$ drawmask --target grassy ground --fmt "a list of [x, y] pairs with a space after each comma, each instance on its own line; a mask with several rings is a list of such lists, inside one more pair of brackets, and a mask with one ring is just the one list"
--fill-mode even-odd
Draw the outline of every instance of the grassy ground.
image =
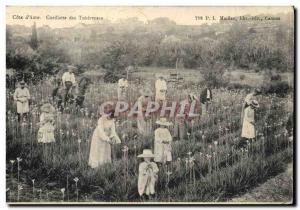
[[249, 202], [279, 202], [287, 204], [288, 203], [292, 203], [293, 193], [293, 167], [291, 162], [287, 167], [286, 171], [270, 179], [266, 182], [255, 188], [249, 192], [239, 197], [232, 199], [232, 202], [244, 202], [242, 203]]
[[[179, 69], [177, 72], [176, 69], [169, 68], [147, 67], [139, 67], [137, 71], [131, 75], [135, 78], [146, 78], [154, 81], [156, 74], [162, 74], [169, 78], [170, 74], [174, 74], [179, 72], [179, 77], [182, 77], [186, 81], [194, 83], [204, 81], [203, 76], [199, 70], [195, 69]], [[258, 73], [252, 70], [247, 71], [240, 69], [234, 69], [236, 70], [227, 71], [224, 76], [230, 77], [230, 83], [238, 83], [244, 85], [248, 85], [252, 87], [256, 87], [262, 85], [265, 81], [266, 77], [262, 73]], [[285, 73], [279, 73], [283, 81], [287, 81], [290, 85], [293, 84], [294, 76], [290, 71]], [[97, 71], [89, 71], [85, 73], [85, 74], [95, 78], [95, 77], [99, 76], [100, 77], [104, 75], [104, 69], [100, 69]]]
[[[84, 104], [85, 109], [76, 114], [62, 113], [57, 113], [56, 127], [55, 132], [56, 143], [48, 146], [38, 144], [36, 138], [38, 129], [39, 109], [41, 101], [49, 96], [53, 87], [48, 81], [44, 81], [37, 85], [29, 87], [33, 99], [29, 123], [24, 123], [17, 125], [14, 106], [11, 94], [7, 94], [7, 187], [7, 201], [12, 202], [54, 202], [61, 201], [65, 202], [88, 201], [106, 202], [115, 201], [140, 201], [137, 192], [138, 160], [136, 156], [142, 152], [144, 148], [153, 148], [153, 135], [146, 137], [138, 135], [134, 119], [117, 119], [117, 132], [122, 140], [122, 145], [114, 146], [115, 161], [98, 169], [91, 169], [87, 164], [91, 137], [98, 120], [97, 110], [99, 104], [116, 97], [116, 84], [110, 84], [104, 83], [100, 80], [94, 82], [88, 90]], [[168, 180], [165, 169], [160, 170], [155, 201], [164, 201], [207, 202], [226, 201], [239, 194], [244, 193], [282, 172], [293, 157], [293, 145], [289, 142], [285, 133], [286, 116], [291, 113], [291, 109], [286, 107], [287, 102], [292, 104], [292, 97], [280, 98], [274, 95], [266, 96], [259, 96], [260, 108], [257, 112], [257, 118], [256, 127], [259, 138], [254, 142], [249, 142], [245, 150], [237, 147], [241, 132], [240, 119], [241, 108], [245, 93], [239, 90], [228, 91], [224, 89], [214, 89], [213, 93], [215, 98], [210, 108], [210, 114], [188, 125], [190, 132], [184, 140], [172, 142], [172, 149], [173, 161], [170, 169], [172, 173]], [[192, 85], [192, 80], [196, 81], [198, 71], [192, 70], [183, 73], [184, 81], [182, 88], [177, 85], [169, 87], [167, 96], [169, 100], [179, 101], [185, 98], [189, 92], [200, 93], [201, 87]], [[132, 82], [130, 86], [128, 100], [134, 102], [139, 95], [138, 91], [142, 88], [148, 87], [153, 89], [154, 70], [147, 69], [140, 73], [134, 73], [142, 75], [142, 83]], [[122, 146], [129, 147], [128, 158], [123, 158]], [[17, 157], [22, 158], [19, 168], [16, 162]], [[78, 188], [75, 184], [75, 176], [79, 179]], [[165, 75], [169, 74], [171, 70], [163, 70]], [[160, 68], [155, 72], [163, 72]], [[129, 168], [124, 167], [128, 162]], [[65, 194], [61, 193], [64, 188]]]

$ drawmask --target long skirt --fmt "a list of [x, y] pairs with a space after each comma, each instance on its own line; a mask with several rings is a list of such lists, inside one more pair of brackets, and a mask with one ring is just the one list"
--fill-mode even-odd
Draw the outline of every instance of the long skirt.
[[255, 138], [255, 129], [254, 125], [245, 120], [244, 120], [242, 128], [242, 132], [241, 137], [247, 138], [250, 139]]
[[111, 145], [106, 141], [105, 141], [98, 137], [97, 132], [98, 134], [97, 128], [96, 128], [93, 134], [93, 135], [90, 148], [89, 160], [88, 165], [92, 168], [97, 168], [97, 167], [106, 163], [111, 163]]

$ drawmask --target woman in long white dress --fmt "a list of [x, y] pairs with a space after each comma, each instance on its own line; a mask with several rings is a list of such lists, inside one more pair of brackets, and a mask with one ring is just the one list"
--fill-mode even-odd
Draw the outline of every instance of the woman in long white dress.
[[245, 110], [249, 105], [250, 107], [250, 105], [252, 101], [252, 100], [256, 100], [256, 97], [261, 94], [261, 90], [258, 88], [257, 87], [254, 91], [254, 92], [249, 93], [245, 98], [242, 106], [241, 117], [241, 123], [243, 123], [244, 116]]
[[111, 158], [111, 145], [114, 144], [119, 144], [122, 142], [121, 141], [118, 135], [117, 135], [115, 127], [114, 112], [109, 113], [111, 114], [106, 114], [101, 117], [98, 121], [98, 125], [94, 131], [91, 142], [89, 160], [88, 165], [92, 168], [96, 168], [106, 163], [111, 163], [112, 159]]
[[245, 140], [251, 140], [255, 139], [256, 135], [255, 128], [255, 109], [259, 108], [259, 105], [257, 101], [256, 100], [252, 100], [249, 106], [244, 109], [243, 123], [241, 137], [245, 139], [243, 139], [243, 144], [245, 144]]

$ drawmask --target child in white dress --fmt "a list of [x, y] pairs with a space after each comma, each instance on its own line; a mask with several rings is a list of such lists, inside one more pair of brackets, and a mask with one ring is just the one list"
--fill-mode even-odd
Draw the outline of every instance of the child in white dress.
[[151, 150], [147, 149], [144, 149], [142, 154], [138, 156], [140, 158], [144, 158], [144, 161], [140, 163], [139, 167], [138, 186], [138, 191], [141, 198], [144, 194], [150, 197], [155, 195], [155, 184], [158, 178], [157, 174], [159, 170], [156, 163], [151, 161], [152, 158], [154, 158], [154, 155]]
[[54, 132], [55, 128], [54, 125], [55, 121], [54, 117], [55, 109], [50, 103], [45, 103], [41, 108], [40, 123], [39, 121], [40, 127], [38, 131], [38, 143], [50, 143], [55, 142]]
[[160, 118], [160, 120], [159, 120], [155, 123], [161, 126], [155, 130], [154, 148], [154, 152], [155, 156], [154, 161], [158, 163], [163, 164], [167, 163], [167, 167], [169, 164], [172, 160], [172, 156], [171, 152], [172, 148], [171, 146], [172, 138], [171, 134], [168, 128], [167, 127], [172, 125], [172, 123], [167, 121], [167, 119], [165, 118]]

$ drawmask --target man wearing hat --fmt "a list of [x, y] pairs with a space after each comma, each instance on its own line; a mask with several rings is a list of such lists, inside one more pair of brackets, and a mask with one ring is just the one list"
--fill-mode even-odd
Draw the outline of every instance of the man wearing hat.
[[153, 196], [155, 193], [155, 184], [158, 178], [157, 174], [159, 170], [156, 163], [151, 161], [155, 156], [150, 149], [144, 149], [142, 154], [138, 155], [138, 158], [142, 158], [145, 160], [139, 164], [139, 168], [138, 185], [138, 191], [140, 196], [142, 196], [145, 194], [148, 196]]
[[69, 88], [75, 85], [76, 82], [74, 72], [73, 74], [73, 70], [76, 68], [73, 66], [69, 65], [67, 71], [63, 74], [62, 79], [63, 84], [66, 88], [70, 87]]
[[70, 90], [74, 85], [75, 87], [76, 82], [74, 72], [73, 74], [73, 70], [76, 68], [73, 66], [69, 65], [68, 68], [67, 72], [64, 73], [62, 77], [62, 84], [65, 90], [65, 102], [66, 102], [68, 94]]
[[155, 101], [160, 102], [162, 102], [166, 100], [167, 86], [166, 80], [165, 80], [163, 75], [161, 74], [156, 76], [158, 77], [158, 78], [155, 83], [155, 91], [156, 89]]
[[207, 85], [205, 85], [205, 87], [201, 93], [200, 95], [200, 99], [202, 111], [202, 113], [204, 116], [207, 112], [208, 111], [208, 107], [212, 100], [212, 92], [210, 88], [209, 89]]
[[142, 116], [138, 116], [137, 122], [137, 126], [140, 134], [144, 136], [148, 136], [152, 134], [152, 123], [151, 118], [150, 116], [146, 116], [145, 114], [147, 110], [148, 103], [151, 102], [151, 96], [153, 95], [151, 90], [146, 88], [147, 89], [142, 89], [140, 92], [141, 96], [139, 97], [137, 101], [138, 105], [138, 110], [141, 110], [142, 114]]
[[243, 123], [241, 137], [243, 138], [242, 143], [244, 145], [246, 141], [247, 140], [251, 140], [255, 139], [256, 135], [255, 128], [255, 110], [260, 107], [259, 106], [258, 102], [256, 100], [252, 100], [250, 104], [250, 105], [245, 108], [244, 113]]
[[26, 117], [29, 111], [29, 107], [30, 93], [27, 87], [25, 87], [25, 82], [23, 81], [20, 82], [20, 87], [17, 88], [14, 93], [13, 97], [15, 102], [16, 102], [17, 106], [18, 121], [20, 122], [23, 118], [25, 115]]

